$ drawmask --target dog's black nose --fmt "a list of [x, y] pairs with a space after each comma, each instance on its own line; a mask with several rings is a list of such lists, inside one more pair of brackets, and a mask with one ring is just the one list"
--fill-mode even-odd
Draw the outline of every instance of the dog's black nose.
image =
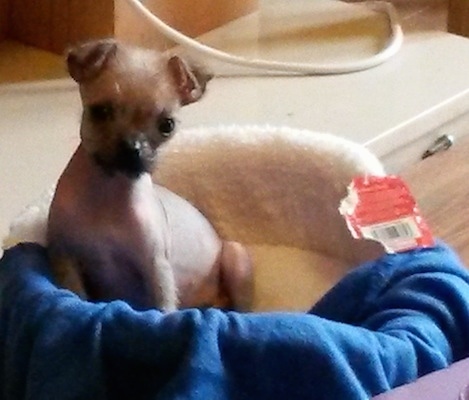
[[142, 154], [142, 150], [143, 146], [141, 142], [137, 140], [127, 139], [129, 140], [123, 140], [120, 144], [120, 151], [125, 155], [129, 157], [140, 157]]
[[118, 170], [132, 177], [132, 176], [137, 177], [141, 174], [147, 170], [147, 163], [144, 156], [144, 146], [141, 141], [135, 140], [129, 140], [131, 139], [121, 141], [116, 155], [115, 164]]

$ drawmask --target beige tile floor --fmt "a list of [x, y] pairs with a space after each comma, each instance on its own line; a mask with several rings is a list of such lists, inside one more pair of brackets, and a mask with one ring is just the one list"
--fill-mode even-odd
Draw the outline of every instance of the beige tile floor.
[[[399, 13], [404, 30], [408, 32], [427, 30], [441, 30], [446, 31], [447, 14], [448, 0], [387, 0], [395, 5]], [[361, 0], [349, 0], [345, 2], [353, 3]]]
[[448, 0], [391, 0], [398, 10], [401, 16], [403, 26], [406, 31], [427, 30], [446, 30], [447, 14]]
[[5, 40], [0, 43], [0, 83], [10, 83], [26, 81], [30, 81], [48, 79], [55, 79], [65, 77], [66, 74], [63, 62], [62, 56], [54, 54], [13, 41]]

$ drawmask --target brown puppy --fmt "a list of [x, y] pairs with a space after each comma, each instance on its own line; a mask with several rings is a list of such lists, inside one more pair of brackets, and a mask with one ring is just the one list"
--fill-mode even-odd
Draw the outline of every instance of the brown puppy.
[[245, 249], [238, 243], [222, 241], [205, 218], [188, 202], [153, 182], [151, 174], [155, 165], [158, 147], [173, 135], [176, 128], [174, 116], [179, 107], [198, 101], [204, 93], [208, 77], [176, 56], [169, 57], [153, 51], [129, 47], [110, 39], [85, 44], [70, 51], [67, 60], [69, 74], [79, 85], [83, 108], [81, 143], [59, 180], [50, 211], [48, 225], [48, 239], [51, 261], [60, 284], [91, 300], [123, 299], [138, 308], [156, 307], [168, 311], [181, 307], [212, 305], [224, 305], [220, 299], [228, 297], [229, 305], [241, 310], [249, 309], [252, 297], [252, 273], [250, 259]]

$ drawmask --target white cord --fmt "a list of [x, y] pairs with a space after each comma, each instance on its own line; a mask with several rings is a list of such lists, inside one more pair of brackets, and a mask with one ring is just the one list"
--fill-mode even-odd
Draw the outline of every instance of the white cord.
[[376, 54], [364, 59], [350, 62], [321, 64], [290, 62], [273, 61], [262, 59], [250, 59], [243, 57], [230, 54], [203, 44], [183, 34], [165, 23], [145, 7], [140, 0], [128, 0], [133, 7], [156, 28], [169, 39], [182, 46], [207, 56], [223, 62], [244, 67], [287, 73], [293, 73], [305, 75], [325, 75], [342, 74], [356, 72], [372, 68], [386, 62], [400, 50], [403, 40], [403, 34], [395, 8], [392, 4], [384, 1], [365, 1], [369, 4], [376, 10], [386, 14], [389, 22], [390, 32], [388, 42], [384, 48]]

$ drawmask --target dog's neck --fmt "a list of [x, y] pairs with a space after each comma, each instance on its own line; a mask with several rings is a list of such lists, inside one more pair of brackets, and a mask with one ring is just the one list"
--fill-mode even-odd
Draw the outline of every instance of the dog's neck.
[[133, 201], [136, 197], [145, 196], [152, 192], [153, 188], [152, 176], [148, 173], [142, 173], [139, 177], [131, 178], [122, 173], [110, 174], [101, 167], [95, 161], [86, 151], [82, 145], [79, 145], [68, 166], [67, 173], [73, 175], [73, 179], [68, 179], [69, 182], [74, 182], [76, 187], [70, 188], [72, 192], [78, 190], [92, 201], [116, 204], [123, 202], [128, 203]]

